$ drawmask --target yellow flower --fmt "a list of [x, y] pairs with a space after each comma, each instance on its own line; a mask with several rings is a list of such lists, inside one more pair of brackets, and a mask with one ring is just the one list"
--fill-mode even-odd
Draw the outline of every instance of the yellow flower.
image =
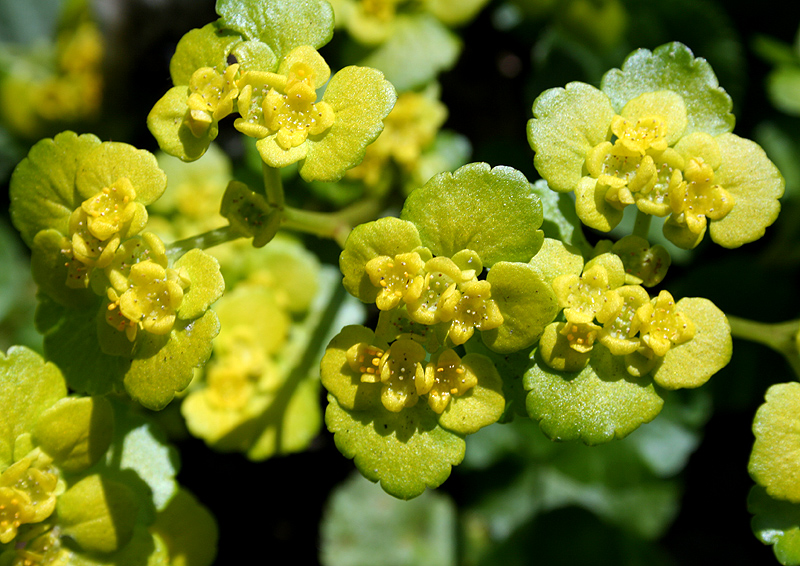
[[[144, 260], [132, 266], [128, 277], [129, 288], [120, 295], [112, 288], [107, 291], [111, 302], [106, 320], [120, 330], [124, 329], [129, 340], [134, 341], [138, 328], [157, 335], [164, 335], [171, 331], [177, 317], [177, 311], [183, 299], [184, 291], [189, 285], [188, 277], [184, 273], [164, 267], [150, 260]], [[120, 310], [115, 313], [116, 306]]]
[[656, 299], [643, 305], [637, 310], [631, 326], [632, 332], [639, 332], [644, 343], [656, 356], [664, 357], [673, 344], [681, 344], [693, 338], [695, 331], [695, 327], [692, 321], [682, 312], [675, 312], [675, 302], [671, 294], [666, 291], [661, 291]]
[[212, 68], [204, 67], [195, 71], [190, 78], [190, 94], [187, 101], [189, 112], [186, 119], [189, 127], [194, 135], [199, 138], [205, 135], [213, 123], [217, 122], [228, 115], [233, 111], [233, 103], [239, 93], [235, 78], [239, 67], [238, 63], [226, 67], [222, 75]]
[[460, 356], [452, 349], [447, 349], [441, 353], [436, 361], [428, 364], [425, 369], [425, 389], [427, 393], [429, 406], [440, 415], [446, 408], [452, 396], [461, 396], [477, 385], [478, 379], [476, 375], [462, 364]]

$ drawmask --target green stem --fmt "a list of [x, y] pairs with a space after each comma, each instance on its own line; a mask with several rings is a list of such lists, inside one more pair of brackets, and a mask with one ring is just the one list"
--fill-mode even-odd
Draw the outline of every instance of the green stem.
[[274, 207], [280, 209], [284, 207], [285, 203], [285, 197], [282, 180], [279, 168], [270, 167], [266, 163], [262, 163], [262, 168], [265, 192], [267, 198], [267, 202]]
[[731, 332], [733, 336], [762, 344], [784, 355], [796, 374], [800, 377], [800, 354], [796, 338], [800, 325], [800, 319], [778, 323], [764, 323], [727, 315], [731, 328]]
[[216, 229], [181, 240], [172, 243], [167, 246], [166, 253], [169, 263], [171, 264], [193, 248], [206, 249], [243, 237], [240, 232], [233, 230], [231, 226], [226, 226], [221, 228]]
[[638, 210], [633, 229], [633, 234], [642, 238], [649, 242], [649, 233], [652, 216], [641, 211], [642, 210]]
[[334, 239], [342, 248], [353, 226], [372, 219], [378, 214], [379, 202], [371, 199], [367, 199], [353, 204], [337, 212], [332, 213], [309, 211], [287, 206], [283, 208], [283, 227]]

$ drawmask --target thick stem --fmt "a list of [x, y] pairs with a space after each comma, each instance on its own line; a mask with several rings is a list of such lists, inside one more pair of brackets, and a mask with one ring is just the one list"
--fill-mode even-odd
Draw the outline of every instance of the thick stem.
[[637, 214], [634, 225], [632, 234], [641, 237], [649, 242], [649, 233], [652, 216], [641, 211], [642, 210], [637, 210]]
[[784, 355], [796, 374], [800, 377], [800, 354], [796, 337], [800, 327], [800, 319], [778, 323], [764, 323], [727, 315], [731, 328], [732, 336], [762, 344]]
[[263, 162], [262, 168], [265, 193], [268, 203], [274, 207], [280, 209], [284, 207], [285, 203], [285, 198], [280, 169], [271, 167]]
[[191, 249], [198, 248], [204, 250], [243, 237], [241, 233], [232, 229], [230, 225], [216, 229], [181, 240], [172, 243], [167, 246], [166, 254], [170, 264], [178, 259]]
[[308, 211], [287, 206], [283, 210], [283, 227], [334, 239], [342, 248], [353, 226], [372, 219], [377, 215], [379, 204], [376, 200], [368, 200], [360, 201], [346, 208], [334, 213]]

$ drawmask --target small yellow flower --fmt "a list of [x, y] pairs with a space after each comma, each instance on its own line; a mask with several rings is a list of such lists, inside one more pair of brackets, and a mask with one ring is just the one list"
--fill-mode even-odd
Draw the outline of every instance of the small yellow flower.
[[631, 326], [632, 332], [639, 332], [645, 345], [650, 348], [656, 356], [664, 357], [673, 344], [681, 344], [693, 338], [695, 331], [695, 327], [692, 321], [682, 312], [675, 312], [675, 302], [671, 294], [666, 291], [661, 291], [656, 299], [641, 306], [637, 310]]
[[473, 335], [475, 329], [483, 331], [499, 327], [503, 322], [503, 317], [498, 306], [495, 301], [491, 299], [491, 284], [484, 280], [475, 280], [464, 284], [460, 289], [460, 295], [457, 302], [445, 302], [442, 309], [443, 313], [443, 319], [452, 321], [449, 331], [449, 337], [456, 346], [464, 343]]
[[685, 168], [685, 182], [672, 188], [670, 192], [670, 205], [678, 223], [685, 224], [693, 234], [701, 234], [706, 230], [707, 219], [719, 220], [726, 216], [734, 206], [735, 201], [733, 196], [721, 186], [714, 183], [714, 172], [711, 166], [699, 158], [689, 160]]
[[217, 122], [233, 112], [233, 104], [239, 92], [235, 78], [239, 67], [238, 63], [226, 67], [222, 75], [212, 68], [204, 67], [195, 71], [190, 78], [190, 94], [187, 101], [189, 112], [186, 121], [193, 134], [198, 138], [204, 136], [213, 123]]
[[574, 324], [587, 324], [593, 322], [598, 313], [604, 312], [615, 307], [619, 301], [619, 297], [610, 289], [608, 271], [601, 265], [593, 265], [580, 276], [569, 274], [559, 276], [552, 283], [560, 308], [564, 309], [566, 320]]
[[413, 282], [418, 278], [420, 279], [418, 286], [423, 278], [421, 274], [425, 265], [417, 252], [397, 254], [394, 258], [387, 256], [379, 256], [372, 259], [366, 264], [365, 269], [373, 285], [381, 289], [376, 299], [376, 304], [380, 310], [388, 310], [396, 307], [402, 300], [406, 300]]
[[429, 407], [440, 415], [446, 408], [452, 396], [461, 396], [477, 385], [478, 380], [475, 374], [462, 365], [460, 356], [452, 349], [447, 349], [441, 353], [436, 361], [428, 364], [425, 369], [425, 381]]
[[[129, 340], [134, 341], [138, 328], [157, 335], [164, 335], [171, 331], [177, 317], [177, 311], [183, 299], [184, 291], [189, 285], [188, 276], [173, 269], [166, 269], [151, 260], [144, 260], [132, 266], [128, 278], [129, 288], [119, 296], [113, 288], [108, 289], [110, 303], [106, 320], [113, 326], [125, 331]], [[114, 312], [118, 306], [118, 312]]]
[[423, 365], [426, 355], [425, 349], [415, 340], [408, 338], [402, 338], [393, 342], [380, 361], [380, 378], [383, 385], [381, 392], [381, 401], [385, 408], [393, 412], [398, 412], [417, 403], [419, 396], [419, 388], [424, 384], [425, 372]]

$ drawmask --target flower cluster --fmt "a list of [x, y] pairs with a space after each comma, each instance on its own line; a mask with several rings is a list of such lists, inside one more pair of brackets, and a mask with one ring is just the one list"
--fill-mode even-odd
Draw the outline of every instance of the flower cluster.
[[[164, 151], [189, 162], [203, 155], [218, 133], [220, 120], [235, 113], [234, 128], [255, 140], [263, 162], [278, 169], [298, 162], [300, 174], [307, 180], [336, 181], [363, 159], [365, 147], [379, 135], [383, 127], [382, 121], [395, 103], [395, 91], [379, 71], [363, 67], [346, 67], [331, 78], [330, 67], [316, 50], [330, 39], [333, 20], [314, 13], [314, 25], [285, 37], [284, 22], [277, 13], [268, 12], [258, 30], [238, 30], [235, 2], [218, 5], [223, 17], [220, 21], [189, 33], [179, 44], [171, 65], [174, 86], [155, 104], [148, 117], [148, 126]], [[324, 95], [318, 100], [318, 91], [324, 87]]]
[[[12, 347], [7, 354], [0, 353], [0, 404], [3, 416], [2, 442], [4, 449], [0, 457], [0, 563], [21, 565], [79, 563], [97, 560], [110, 564], [118, 564], [146, 549], [161, 548], [164, 556], [184, 554], [184, 543], [173, 539], [177, 531], [198, 533], [198, 524], [211, 523], [206, 535], [216, 540], [216, 528], [204, 507], [194, 502], [194, 517], [186, 517], [178, 524], [163, 513], [173, 502], [181, 507], [185, 504], [174, 478], [176, 472], [164, 443], [150, 432], [142, 418], [127, 416], [104, 397], [68, 397], [64, 378], [56, 367], [25, 347]], [[15, 395], [21, 388], [29, 392], [23, 404]], [[137, 428], [136, 442], [125, 442], [126, 435]]]
[[[152, 154], [123, 143], [101, 142], [94, 136], [66, 132], [36, 144], [15, 170], [11, 181], [12, 219], [32, 251], [33, 275], [40, 289], [40, 301], [51, 304], [50, 317], [41, 319], [46, 348], [60, 363], [73, 387], [99, 394], [120, 386], [123, 379], [129, 392], [150, 406], [165, 405], [175, 391], [187, 386], [194, 365], [204, 360], [218, 325], [213, 313], [207, 318], [209, 305], [222, 294], [223, 283], [216, 260], [196, 248], [170, 263], [165, 245], [158, 236], [145, 230], [148, 220], [147, 206], [160, 197], [166, 186], [166, 177]], [[174, 377], [170, 392], [153, 387], [141, 363], [152, 364], [157, 352], [177, 347], [171, 338], [192, 335], [206, 338], [196, 342], [198, 352], [174, 360], [181, 368]], [[86, 384], [85, 369], [65, 343], [77, 336], [86, 341], [81, 348], [98, 351], [100, 365], [111, 364], [113, 371], [99, 371], [95, 379], [109, 381]], [[108, 358], [132, 358], [130, 367]], [[140, 374], [138, 379], [132, 379], [131, 372]]]
[[[375, 305], [380, 313], [376, 329], [349, 325], [331, 341], [322, 362], [322, 382], [330, 394], [326, 421], [343, 452], [356, 458], [356, 464], [367, 477], [381, 480], [385, 490], [402, 497], [413, 497], [426, 487], [442, 481], [461, 457], [463, 437], [499, 420], [505, 408], [504, 384], [490, 356], [474, 350], [488, 348], [490, 352], [510, 353], [533, 346], [558, 310], [555, 294], [536, 268], [528, 263], [542, 245], [541, 204], [525, 178], [515, 170], [478, 163], [436, 176], [409, 196], [400, 218], [386, 217], [354, 228], [339, 259], [346, 289], [361, 301]], [[435, 473], [429, 478], [410, 477], [405, 463], [427, 455], [436, 458]], [[386, 459], [374, 460], [365, 447], [392, 443]], [[409, 423], [416, 423], [416, 432], [409, 437]], [[361, 427], [363, 422], [374, 422], [376, 427]], [[385, 430], [375, 437], [375, 430], [385, 425]]]
[[583, 83], [571, 83], [564, 89], [546, 90], [533, 105], [534, 118], [528, 124], [528, 138], [536, 154], [534, 164], [553, 190], [575, 193], [577, 214], [585, 225], [607, 232], [620, 222], [624, 208], [633, 204], [641, 213], [665, 218], [663, 234], [679, 248], [695, 248], [708, 230], [713, 240], [726, 247], [736, 247], [759, 238], [778, 215], [784, 180], [757, 144], [730, 133], [733, 123], [730, 98], [719, 86], [711, 68], [681, 44], [669, 44], [650, 52], [642, 49], [630, 56], [621, 69], [607, 72], [600, 90]]
[[553, 280], [553, 288], [566, 320], [548, 325], [540, 344], [540, 350], [546, 363], [555, 369], [567, 371], [578, 371], [588, 363], [595, 340], [616, 356], [625, 356], [627, 372], [637, 376], [646, 374], [657, 365], [673, 345], [682, 344], [694, 338], [695, 326], [686, 313], [676, 310], [676, 302], [668, 291], [663, 290], [653, 300], [642, 286], [625, 284], [622, 261], [614, 254], [602, 254], [586, 264], [581, 275], [565, 274]]

